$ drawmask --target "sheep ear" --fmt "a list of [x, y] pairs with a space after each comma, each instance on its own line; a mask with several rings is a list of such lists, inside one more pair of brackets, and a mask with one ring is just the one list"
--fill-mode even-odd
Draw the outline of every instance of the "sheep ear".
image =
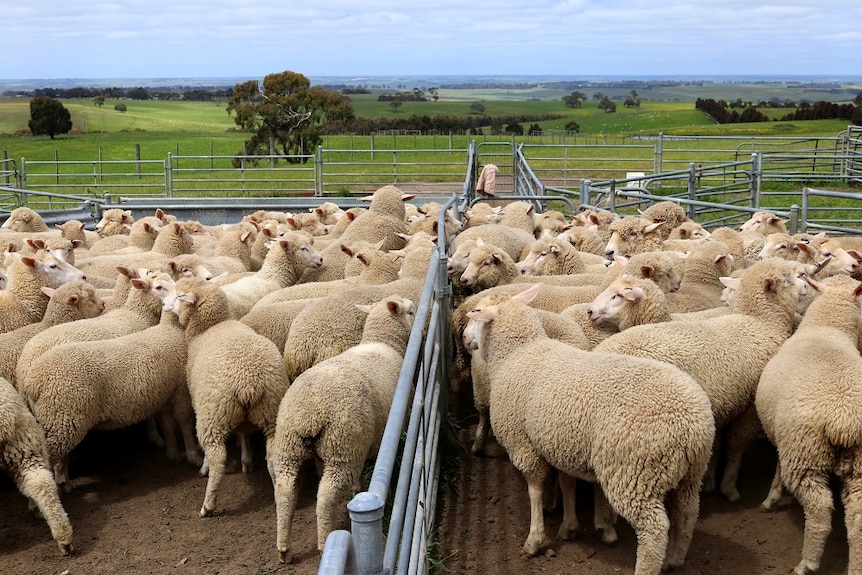
[[520, 301], [521, 303], [528, 304], [532, 302], [538, 294], [544, 284], [540, 282], [541, 283], [537, 283], [526, 290], [512, 297], [513, 300]]
[[37, 268], [41, 263], [36, 259], [32, 257], [26, 256], [20, 256], [20, 261], [26, 265], [33, 268]]
[[855, 288], [853, 292], [854, 298], [858, 298], [862, 293], [862, 282], [855, 287]]
[[[378, 250], [382, 250], [385, 240], [381, 240], [377, 243], [373, 247]], [[408, 241], [409, 237], [407, 234], [403, 234], [408, 237], [401, 238], [407, 240]]]
[[809, 275], [805, 275], [803, 278], [810, 286], [818, 292], [822, 293], [825, 289], [825, 285], [819, 281], [815, 280]]
[[629, 288], [622, 290], [621, 294], [626, 300], [634, 302], [640, 301], [644, 297], [645, 293], [643, 289], [639, 287], [629, 287]]
[[226, 270], [217, 276], [215, 276], [207, 281], [210, 283], [217, 286], [223, 285], [230, 274]]
[[369, 305], [355, 304], [355, 307], [359, 310], [367, 314], [368, 314], [372, 311], [373, 305]]
[[404, 202], [414, 199], [416, 196], [416, 194], [402, 194], [402, 201], [406, 201]]
[[178, 300], [194, 305], [196, 303], [197, 299], [196, 295], [193, 293], [183, 293], [176, 296]]
[[397, 301], [390, 300], [386, 302], [387, 308], [390, 314], [396, 315], [400, 312], [401, 306]]
[[136, 273], [128, 268], [127, 268], [123, 266], [117, 266], [117, 269], [119, 273], [127, 277], [128, 278], [133, 278], [137, 277]]
[[76, 249], [81, 247], [85, 243], [81, 240], [75, 239], [76, 240], [71, 240], [71, 242], [73, 249]]
[[725, 254], [721, 254], [717, 256], [716, 256], [714, 260], [714, 263], [718, 264], [719, 263], [726, 259], [727, 256]]
[[503, 257], [500, 252], [492, 252], [491, 257], [497, 262], [501, 262], [503, 261]]
[[737, 277], [729, 277], [725, 276], [719, 278], [720, 282], [726, 287], [735, 290], [739, 290], [741, 283], [741, 279]]
[[149, 283], [139, 278], [132, 278], [131, 281], [132, 286], [140, 290], [147, 290], [149, 287]]
[[556, 243], [549, 243], [549, 248], [552, 253], [561, 253], [562, 249], [560, 245]]
[[42, 292], [43, 293], [50, 298], [54, 296], [56, 290], [47, 286], [43, 286], [40, 288]]
[[366, 256], [361, 253], [358, 253], [356, 257], [358, 261], [360, 261], [363, 265], [368, 266], [370, 265], [370, 261]]
[[665, 222], [661, 221], [663, 222], [658, 222], [652, 223], [648, 225], [643, 228], [643, 234], [649, 234], [654, 232], [663, 225], [664, 225]]
[[641, 276], [646, 279], [652, 279], [655, 275], [655, 267], [648, 265], [642, 265], [640, 268]]
[[341, 251], [350, 256], [351, 257], [353, 257], [355, 253], [351, 248], [341, 243], [340, 247]]
[[45, 243], [43, 240], [36, 238], [29, 238], [25, 241], [29, 246], [37, 250], [45, 249]]
[[466, 314], [470, 319], [482, 322], [486, 322], [493, 321], [498, 315], [498, 308], [495, 306], [489, 306], [489, 307], [473, 309]]

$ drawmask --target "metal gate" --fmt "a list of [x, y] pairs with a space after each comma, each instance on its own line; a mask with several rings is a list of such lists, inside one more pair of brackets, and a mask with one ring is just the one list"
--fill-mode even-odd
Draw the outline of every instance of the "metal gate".
[[848, 178], [848, 182], [862, 184], [862, 126], [849, 126], [847, 132], [847, 136], [846, 140], [847, 144], [846, 154], [847, 160], [846, 174]]
[[516, 194], [514, 172], [514, 145], [509, 142], [480, 142], [477, 146], [475, 173], [477, 177], [482, 172], [482, 167], [488, 164], [495, 164], [498, 168], [496, 179], [496, 196], [510, 196]]

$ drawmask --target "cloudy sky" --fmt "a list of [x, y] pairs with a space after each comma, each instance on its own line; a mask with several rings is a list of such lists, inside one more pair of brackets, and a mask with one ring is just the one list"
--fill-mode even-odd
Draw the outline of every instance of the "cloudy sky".
[[862, 0], [471, 0], [304, 0], [11, 0], [4, 3], [0, 79], [61, 78], [159, 78], [224, 77], [260, 78], [269, 73], [291, 70], [310, 76], [438, 75], [558, 75], [578, 77], [603, 76], [750, 75], [859, 77], [862, 73]]

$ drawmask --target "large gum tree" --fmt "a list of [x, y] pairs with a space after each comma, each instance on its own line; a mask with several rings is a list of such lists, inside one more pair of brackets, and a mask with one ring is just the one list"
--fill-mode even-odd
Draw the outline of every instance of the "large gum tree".
[[232, 96], [228, 101], [227, 112], [233, 115], [236, 124], [251, 135], [245, 142], [241, 155], [252, 156], [273, 154], [286, 156], [287, 161], [294, 163], [305, 162], [322, 141], [321, 133], [347, 131], [355, 118], [350, 100], [341, 94], [318, 86], [311, 86], [309, 80], [304, 75], [290, 71], [266, 75], [261, 83], [252, 80], [236, 85]]

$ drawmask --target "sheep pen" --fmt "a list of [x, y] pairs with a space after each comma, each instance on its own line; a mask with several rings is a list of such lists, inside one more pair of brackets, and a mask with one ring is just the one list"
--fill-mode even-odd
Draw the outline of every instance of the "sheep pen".
[[[275, 573], [306, 575], [317, 573], [319, 565], [315, 519], [315, 480], [303, 483], [294, 522], [294, 548], [301, 551], [291, 564], [281, 564], [272, 543], [275, 537], [275, 511], [272, 482], [266, 469], [262, 434], [253, 435], [254, 473], [240, 473], [238, 447], [229, 444], [232, 465], [219, 490], [224, 494], [213, 518], [201, 519], [197, 515], [207, 482], [192, 465], [167, 463], [163, 451], [149, 444], [143, 423], [123, 430], [90, 433], [76, 449], [70, 462], [76, 490], [61, 497], [75, 528], [75, 556], [61, 558], [44, 521], [28, 510], [27, 502], [10, 479], [0, 476], [0, 573], [42, 574], [47, 573], [164, 573], [194, 575], [218, 573]], [[592, 488], [578, 484], [578, 514], [584, 530], [573, 541], [556, 541], [541, 555], [527, 559], [517, 553], [530, 517], [523, 480], [500, 446], [490, 438], [483, 458], [468, 453], [476, 422], [469, 388], [455, 413], [461, 460], [457, 484], [458, 496], [448, 492], [439, 499], [436, 558], [452, 573], [471, 573], [484, 569], [496, 573], [526, 574], [579, 572], [603, 574], [629, 573], [636, 546], [635, 534], [624, 521], [617, 521], [618, 543], [607, 547], [592, 526]], [[802, 508], [796, 503], [784, 504], [771, 514], [758, 509], [769, 488], [775, 463], [774, 450], [764, 438], [747, 451], [740, 478], [741, 501], [731, 505], [719, 496], [704, 496], [685, 566], [673, 572], [682, 575], [736, 573], [787, 573], [796, 565], [802, 538]], [[846, 535], [838, 509], [819, 573], [832, 575], [843, 572], [847, 562]], [[546, 512], [547, 531], [554, 534], [561, 521], [561, 510]]]

